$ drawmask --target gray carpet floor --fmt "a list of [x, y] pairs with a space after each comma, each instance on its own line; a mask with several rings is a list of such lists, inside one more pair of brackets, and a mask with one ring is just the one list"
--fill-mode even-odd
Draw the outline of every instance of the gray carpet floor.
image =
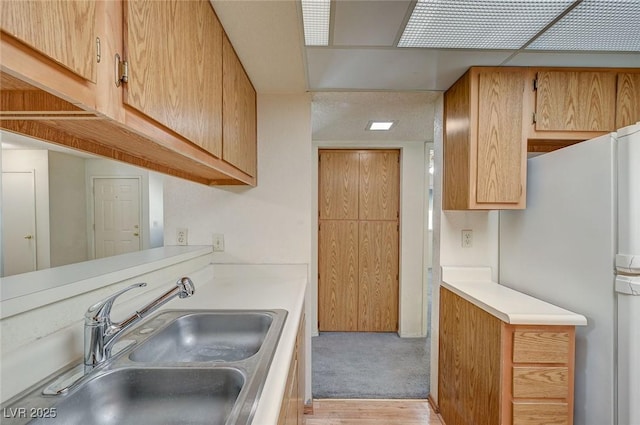
[[429, 360], [430, 342], [428, 338], [401, 338], [395, 333], [323, 332], [318, 336], [312, 338], [312, 392], [314, 398], [370, 398], [425, 399], [429, 392]]

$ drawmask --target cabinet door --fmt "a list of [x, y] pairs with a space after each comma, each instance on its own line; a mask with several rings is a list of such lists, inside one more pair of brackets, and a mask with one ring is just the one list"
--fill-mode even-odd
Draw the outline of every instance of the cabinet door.
[[618, 74], [617, 87], [616, 114], [616, 129], [631, 125], [640, 122], [640, 73], [622, 73]]
[[525, 173], [526, 145], [524, 141], [522, 120], [524, 93], [523, 74], [519, 72], [510, 72], [491, 71], [478, 73], [478, 110], [476, 158], [476, 202], [480, 204], [488, 204], [507, 203], [516, 204], [521, 201]]
[[205, 0], [191, 1], [169, 0], [162, 1], [140, 0], [127, 0], [124, 9], [125, 27], [124, 35], [125, 57], [129, 64], [129, 80], [126, 86], [124, 98], [125, 103], [170, 129], [216, 156], [220, 157], [222, 153], [222, 28], [209, 2]]
[[359, 200], [359, 220], [398, 220], [399, 212], [399, 151], [369, 151], [360, 153]]
[[359, 265], [358, 330], [370, 332], [395, 332], [398, 328], [398, 296], [399, 292], [398, 283], [398, 227], [396, 221], [359, 221]]
[[95, 82], [96, 78], [96, 33], [95, 29], [96, 13], [96, 3], [92, 1], [50, 0], [45, 1], [3, 0], [0, 14], [2, 30], [72, 71], [84, 79]]
[[319, 156], [319, 219], [344, 219], [357, 220], [359, 200], [358, 193], [360, 160], [358, 152], [350, 151], [343, 152], [321, 152]]
[[223, 44], [223, 159], [251, 176], [256, 176], [257, 157], [256, 102], [256, 92], [231, 44], [225, 34]]
[[537, 78], [536, 119], [535, 127], [537, 131], [615, 131], [616, 79], [616, 74], [611, 72], [563, 71], [540, 71]]
[[321, 222], [319, 233], [319, 284], [318, 319], [321, 331], [358, 331], [358, 222], [350, 220], [332, 220]]

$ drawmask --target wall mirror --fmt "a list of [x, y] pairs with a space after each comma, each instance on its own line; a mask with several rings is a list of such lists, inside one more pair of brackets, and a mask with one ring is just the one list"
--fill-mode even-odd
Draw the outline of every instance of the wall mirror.
[[0, 189], [2, 196], [0, 211], [2, 227], [0, 276], [4, 277], [136, 251], [163, 246], [163, 175], [122, 163], [51, 144], [13, 133], [0, 130], [2, 179]]

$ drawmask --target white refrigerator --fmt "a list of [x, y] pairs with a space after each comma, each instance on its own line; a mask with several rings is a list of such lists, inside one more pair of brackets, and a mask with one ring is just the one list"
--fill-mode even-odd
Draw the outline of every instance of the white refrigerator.
[[529, 159], [527, 175], [527, 209], [520, 211], [500, 211], [499, 281], [505, 285], [586, 316], [589, 324], [576, 330], [575, 397], [574, 423], [584, 425], [640, 425], [640, 123], [610, 134]]

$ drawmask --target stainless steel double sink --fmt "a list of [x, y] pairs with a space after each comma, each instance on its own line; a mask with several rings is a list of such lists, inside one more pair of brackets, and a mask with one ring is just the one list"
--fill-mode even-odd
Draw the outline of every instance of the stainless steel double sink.
[[127, 346], [102, 365], [65, 386], [66, 375], [60, 375], [29, 390], [3, 405], [3, 424], [85, 424], [100, 425], [155, 424], [226, 425], [251, 423], [287, 314], [286, 310], [170, 310], [156, 314], [123, 336], [119, 344]]

